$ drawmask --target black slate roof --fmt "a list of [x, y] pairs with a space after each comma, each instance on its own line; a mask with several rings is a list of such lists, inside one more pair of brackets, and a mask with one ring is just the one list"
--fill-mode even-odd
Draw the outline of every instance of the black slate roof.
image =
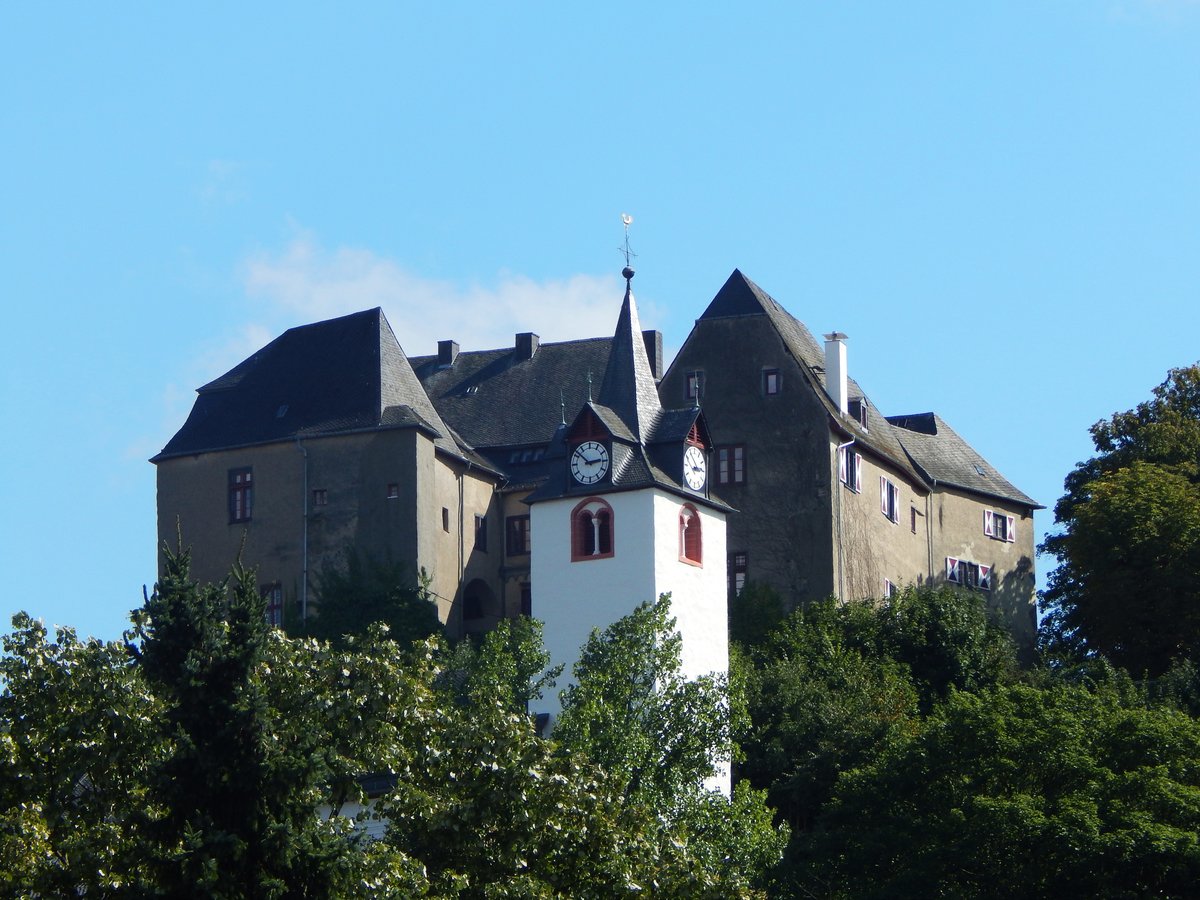
[[625, 269], [628, 274], [627, 286], [611, 345], [610, 355], [598, 398], [599, 403], [611, 410], [617, 415], [636, 439], [644, 442], [652, 434], [663, 412], [643, 339], [636, 305], [631, 290], [632, 269]]
[[863, 428], [859, 421], [852, 416], [841, 414], [826, 387], [824, 350], [805, 325], [791, 315], [779, 303], [739, 270], [735, 269], [701, 316], [700, 320], [760, 315], [768, 317], [835, 424], [858, 444], [875, 452], [917, 482], [919, 478], [888, 420], [877, 411], [859, 384], [852, 378], [848, 379], [849, 396], [867, 399], [867, 427]]
[[1009, 482], [935, 413], [926, 413], [887, 417], [889, 422], [894, 426], [905, 449], [922, 475], [931, 485], [942, 484], [979, 494], [998, 498], [1034, 509], [1044, 508]]
[[588, 400], [590, 372], [597, 389], [608, 362], [612, 339], [598, 338], [540, 345], [530, 359], [521, 357], [514, 348], [459, 353], [452, 365], [440, 367], [437, 356], [413, 357], [410, 362], [426, 393], [447, 423], [470, 445], [497, 461], [507, 455], [488, 452], [493, 449], [547, 445], [566, 416], [571, 419]]
[[421, 428], [433, 436], [439, 449], [461, 456], [464, 452], [420, 385], [380, 308], [290, 329], [220, 377], [198, 389], [198, 396], [188, 419], [153, 461], [219, 449], [276, 442], [304, 437], [375, 428]]

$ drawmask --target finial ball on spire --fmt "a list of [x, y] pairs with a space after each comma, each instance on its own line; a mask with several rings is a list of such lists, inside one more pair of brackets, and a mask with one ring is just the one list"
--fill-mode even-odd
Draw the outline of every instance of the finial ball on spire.
[[622, 275], [626, 280], [627, 282], [631, 280], [635, 273], [634, 269], [627, 265], [622, 271]]

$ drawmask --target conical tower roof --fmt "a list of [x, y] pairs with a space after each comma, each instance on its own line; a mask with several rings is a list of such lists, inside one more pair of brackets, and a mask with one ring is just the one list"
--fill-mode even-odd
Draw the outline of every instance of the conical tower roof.
[[645, 442], [663, 413], [644, 342], [635, 300], [631, 288], [633, 269], [625, 268], [627, 286], [611, 346], [609, 359], [596, 403], [609, 409], [615, 413], [639, 442]]

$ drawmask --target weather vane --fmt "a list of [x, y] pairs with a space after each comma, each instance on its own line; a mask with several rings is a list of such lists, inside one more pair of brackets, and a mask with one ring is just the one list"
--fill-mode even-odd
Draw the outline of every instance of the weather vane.
[[621, 218], [624, 225], [625, 238], [623, 247], [619, 247], [618, 250], [623, 252], [625, 260], [625, 268], [630, 270], [630, 276], [632, 272], [630, 263], [631, 257], [635, 257], [638, 255], [631, 251], [629, 239], [629, 227], [633, 221], [633, 217], [626, 213], [622, 213]]

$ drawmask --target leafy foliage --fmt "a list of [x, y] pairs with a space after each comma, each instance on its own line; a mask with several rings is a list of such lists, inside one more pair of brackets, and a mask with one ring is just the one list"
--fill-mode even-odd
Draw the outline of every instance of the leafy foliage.
[[[730, 801], [686, 786], [684, 776], [660, 778], [688, 801], [669, 816], [629, 783], [626, 769], [601, 767], [582, 750], [538, 738], [523, 703], [538, 691], [545, 658], [536, 624], [518, 621], [464, 653], [450, 653], [438, 637], [403, 646], [380, 623], [337, 644], [289, 638], [268, 626], [253, 574], [236, 569], [226, 584], [203, 586], [191, 582], [187, 552], [166, 556], [165, 572], [124, 644], [82, 643], [67, 629], [50, 641], [39, 624], [18, 616], [0, 665], [0, 894], [15, 896], [132, 895], [247, 897], [605, 898], [633, 893], [662, 897], [717, 898], [756, 896], [750, 883], [777, 859], [781, 843], [759, 794], [743, 789]], [[349, 817], [382, 827], [382, 840], [362, 840]], [[363, 775], [393, 785], [369, 804]], [[688, 742], [690, 764], [712, 755]], [[614, 658], [643, 652], [621, 650], [618, 639], [608, 650]]]
[[806, 896], [824, 890], [812, 874], [818, 868], [811, 836], [843, 773], [871, 763], [886, 747], [919, 729], [922, 715], [956, 690], [977, 689], [1004, 682], [1016, 676], [1015, 650], [1009, 636], [991, 620], [980, 598], [947, 588], [909, 589], [886, 604], [840, 604], [833, 599], [808, 605], [793, 613], [761, 644], [733, 657], [741, 661], [753, 729], [743, 743], [745, 758], [739, 773], [767, 793], [769, 802], [792, 828], [792, 839], [777, 891], [786, 895]]
[[1063, 685], [1004, 685], [976, 694], [954, 692], [915, 732], [884, 747], [876, 760], [844, 775], [813, 839], [815, 860], [829, 895], [859, 898], [931, 896], [1008, 897], [1012, 896], [1191, 897], [1200, 873], [1200, 724], [1180, 712], [1147, 706], [1134, 690], [1114, 684], [1099, 690]]
[[436, 606], [428, 589], [429, 579], [422, 570], [414, 585], [411, 573], [402, 564], [389, 564], [348, 551], [345, 569], [328, 566], [319, 575], [316, 586], [316, 614], [302, 620], [291, 614], [285, 616], [285, 626], [289, 634], [339, 643], [348, 635], [363, 635], [369, 626], [377, 622], [385, 623], [393, 640], [405, 645], [442, 633]]
[[1200, 645], [1200, 364], [1172, 371], [1147, 402], [1093, 426], [1091, 432], [1098, 455], [1077, 466], [1065, 479], [1066, 493], [1055, 506], [1055, 517], [1062, 530], [1046, 538], [1040, 549], [1059, 561], [1043, 595], [1044, 643], [1058, 655], [1102, 654], [1137, 676], [1163, 674], [1174, 659]]

